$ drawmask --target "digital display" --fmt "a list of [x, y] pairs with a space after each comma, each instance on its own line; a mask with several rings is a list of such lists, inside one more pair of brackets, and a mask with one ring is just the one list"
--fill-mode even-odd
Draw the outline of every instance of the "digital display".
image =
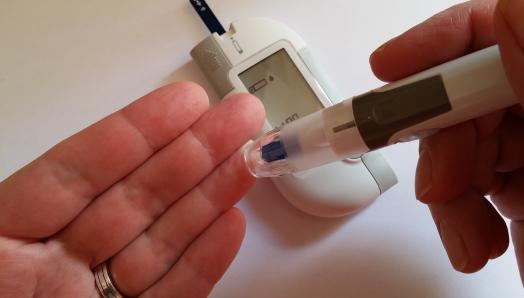
[[276, 128], [284, 125], [323, 108], [321, 103], [290, 57], [284, 49], [282, 49], [243, 72], [238, 76], [250, 93], [258, 97], [263, 103], [266, 110], [266, 116], [270, 125]]

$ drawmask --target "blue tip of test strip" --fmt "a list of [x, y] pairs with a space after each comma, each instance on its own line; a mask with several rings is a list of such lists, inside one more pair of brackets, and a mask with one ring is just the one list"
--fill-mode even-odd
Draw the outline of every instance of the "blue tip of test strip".
[[262, 157], [262, 159], [268, 163], [286, 159], [288, 156], [283, 144], [280, 140], [274, 140], [274, 141], [262, 147], [261, 151]]

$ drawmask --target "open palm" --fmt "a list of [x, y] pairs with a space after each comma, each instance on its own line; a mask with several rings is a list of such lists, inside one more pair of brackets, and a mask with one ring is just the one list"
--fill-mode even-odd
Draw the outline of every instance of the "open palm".
[[264, 116], [260, 102], [248, 95], [239, 95], [223, 101], [215, 108], [208, 110], [208, 100], [204, 91], [194, 84], [183, 82], [161, 88], [61, 143], [0, 184], [0, 297], [98, 297], [92, 270], [97, 265], [108, 261], [113, 279], [121, 292], [129, 296], [158, 297], [206, 297], [236, 255], [244, 234], [245, 226], [243, 215], [232, 207], [254, 182], [246, 169], [238, 148], [260, 129]]

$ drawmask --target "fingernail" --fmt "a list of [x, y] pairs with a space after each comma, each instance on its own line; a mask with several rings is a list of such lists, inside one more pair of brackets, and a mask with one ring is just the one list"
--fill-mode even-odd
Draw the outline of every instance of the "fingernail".
[[458, 271], [464, 271], [468, 265], [469, 259], [465, 245], [463, 240], [461, 236], [454, 227], [445, 221], [441, 221], [439, 227], [439, 232], [443, 243], [447, 252], [449, 258], [454, 268]]
[[423, 200], [426, 195], [431, 191], [432, 187], [432, 166], [433, 166], [429, 148], [425, 147], [420, 153], [420, 155], [416, 173], [415, 184], [416, 197], [420, 200]]
[[383, 44], [372, 53], [371, 56], [375, 56], [374, 55], [383, 51], [390, 45], [393, 40], [395, 40], [395, 38], [392, 39]]
[[383, 51], [387, 46], [389, 43], [390, 42], [386, 42], [386, 43], [382, 45], [378, 48], [372, 53], [372, 56]]
[[503, 16], [515, 37], [522, 46], [524, 43], [524, 16], [523, 18], [524, 10], [524, 1], [520, 0], [500, 0], [497, 7], [500, 12]]

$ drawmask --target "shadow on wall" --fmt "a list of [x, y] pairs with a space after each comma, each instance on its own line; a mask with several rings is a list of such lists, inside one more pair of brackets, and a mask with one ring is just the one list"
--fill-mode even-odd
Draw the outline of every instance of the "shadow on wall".
[[[257, 270], [261, 273], [257, 278], [246, 279], [247, 286], [240, 287], [232, 292], [230, 297], [239, 297], [262, 298], [270, 297], [303, 298], [340, 298], [344, 297], [357, 298], [438, 298], [453, 297], [446, 291], [447, 287], [437, 274], [432, 273], [431, 269], [424, 266], [428, 262], [412, 260], [406, 263], [406, 257], [394, 253], [386, 247], [362, 247], [350, 251], [342, 249], [332, 251], [328, 254], [309, 259], [301, 260], [302, 266], [301, 270], [292, 275], [284, 276], [280, 273], [278, 280], [270, 276], [275, 270], [274, 264], [269, 264], [266, 268], [262, 267]], [[260, 292], [252, 289], [268, 289], [269, 284], [271, 289]]]
[[261, 223], [267, 226], [276, 237], [280, 244], [293, 248], [307, 245], [319, 241], [333, 233], [341, 226], [351, 219], [359, 214], [341, 218], [333, 219], [319, 218], [305, 213], [297, 209], [288, 202], [269, 179], [264, 179], [258, 181], [254, 188], [250, 191], [245, 200], [245, 206], [250, 209], [250, 213], [260, 219]]
[[[249, 283], [232, 291], [230, 297], [264, 298], [268, 297], [283, 298], [340, 298], [344, 297], [365, 298], [438, 298], [451, 297], [447, 291], [447, 287], [437, 274], [432, 271], [430, 261], [407, 255], [401, 250], [392, 250], [384, 239], [375, 239], [363, 243], [353, 242], [349, 245], [344, 243], [329, 250], [321, 249], [317, 251], [322, 254], [312, 252], [307, 254], [299, 253], [296, 257], [290, 254], [287, 260], [292, 268], [293, 274], [286, 275], [287, 269], [279, 267], [285, 265], [276, 260], [269, 259], [261, 266], [256, 268], [257, 278], [243, 279], [242, 283]], [[242, 206], [251, 218], [247, 219], [256, 221], [257, 233], [264, 233], [263, 228], [259, 229], [260, 225], [267, 228], [269, 235], [264, 237], [264, 241], [271, 239], [278, 242], [277, 246], [283, 246], [298, 252], [310, 245], [323, 241], [350, 221], [359, 217], [362, 211], [347, 217], [336, 219], [324, 219], [308, 215], [295, 208], [283, 198], [270, 180], [260, 180], [247, 196]], [[278, 270], [284, 271], [275, 275]]]

